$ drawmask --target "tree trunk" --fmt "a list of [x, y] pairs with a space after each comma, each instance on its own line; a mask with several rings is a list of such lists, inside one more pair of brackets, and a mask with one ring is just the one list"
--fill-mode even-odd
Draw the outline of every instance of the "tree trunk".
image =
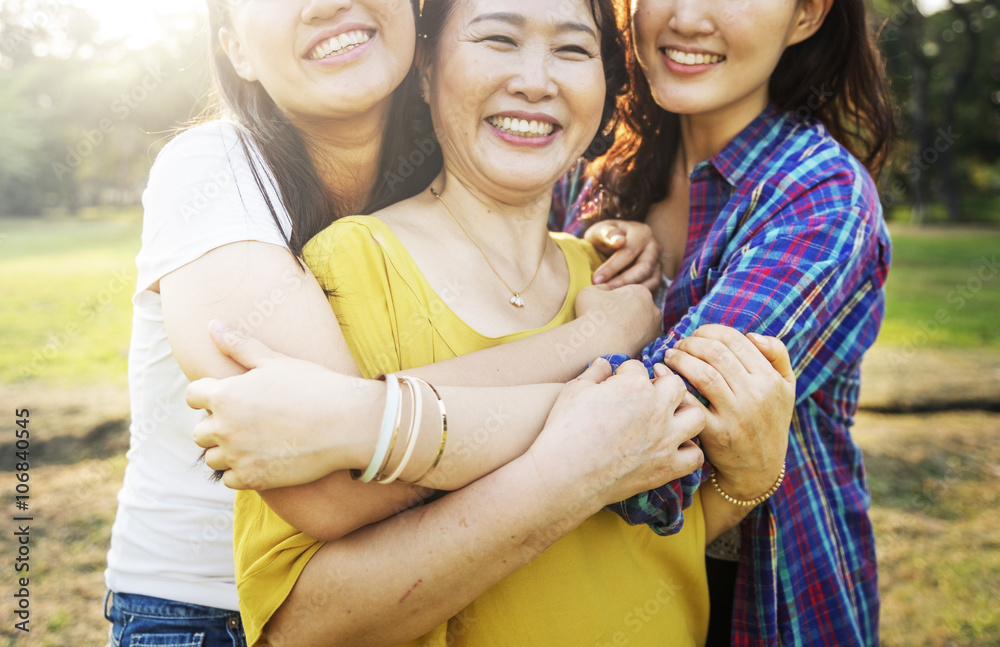
[[[951, 12], [965, 24], [966, 43], [965, 50], [958, 68], [951, 76], [952, 82], [948, 85], [943, 97], [942, 115], [945, 129], [950, 129], [955, 122], [957, 103], [962, 92], [972, 80], [979, 55], [979, 35], [970, 28], [970, 13], [965, 5], [952, 3]], [[939, 149], [943, 199], [946, 209], [948, 221], [954, 223], [962, 220], [961, 196], [961, 182], [956, 176], [955, 161], [957, 157], [956, 148], [961, 145], [944, 137]], [[962, 133], [955, 133], [960, 137]]]
[[923, 51], [923, 45], [926, 19], [919, 11], [914, 11], [906, 20], [899, 31], [906, 51], [911, 62], [914, 106], [911, 111], [911, 125], [915, 150], [910, 162], [904, 170], [912, 201], [912, 223], [919, 225], [924, 223], [928, 198], [924, 190], [927, 182], [926, 171], [923, 155], [932, 147], [933, 140], [928, 112], [931, 104], [930, 96], [929, 73], [930, 63]]

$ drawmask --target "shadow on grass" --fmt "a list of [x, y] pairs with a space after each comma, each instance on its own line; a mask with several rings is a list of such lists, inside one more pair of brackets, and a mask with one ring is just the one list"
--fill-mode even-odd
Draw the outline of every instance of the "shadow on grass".
[[[33, 467], [56, 465], [72, 465], [88, 459], [103, 459], [126, 453], [129, 445], [128, 421], [124, 419], [114, 419], [102, 423], [94, 427], [85, 436], [60, 436], [45, 440], [33, 440], [30, 449], [30, 462]], [[14, 443], [6, 443], [0, 446], [0, 455], [13, 456], [18, 451]], [[0, 472], [8, 472], [14, 470], [14, 462], [4, 461], [0, 468]]]

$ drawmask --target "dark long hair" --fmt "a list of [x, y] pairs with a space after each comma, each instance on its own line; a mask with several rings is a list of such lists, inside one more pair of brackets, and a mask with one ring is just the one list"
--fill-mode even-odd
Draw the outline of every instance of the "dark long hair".
[[[834, 138], [864, 164], [875, 179], [887, 163], [894, 134], [894, 114], [889, 97], [883, 62], [875, 44], [873, 31], [866, 14], [866, 0], [835, 0], [823, 24], [813, 36], [786, 49], [770, 78], [769, 99], [780, 111], [796, 113], [804, 110], [824, 124]], [[681, 142], [680, 117], [658, 107], [635, 55], [630, 12], [626, 9], [620, 12], [620, 20], [627, 46], [629, 75], [633, 90], [620, 99], [622, 118], [616, 142], [607, 155], [595, 162], [589, 170], [604, 190], [600, 217], [616, 217], [643, 221], [650, 206], [666, 198]]]
[[[218, 35], [220, 27], [229, 26], [231, 0], [208, 0], [214, 103], [203, 118], [228, 118], [239, 124], [238, 135], [242, 146], [250, 161], [254, 178], [276, 222], [278, 214], [265, 189], [268, 173], [272, 176], [292, 224], [291, 234], [286, 241], [297, 258], [301, 256], [303, 246], [316, 234], [337, 219], [346, 215], [350, 207], [334, 188], [325, 185], [311, 159], [301, 134], [276, 105], [260, 83], [247, 81], [239, 77], [221, 46]], [[429, 113], [419, 97], [419, 85], [416, 70], [412, 68], [394, 94], [386, 122], [382, 148], [378, 164], [378, 177], [362, 212], [369, 213], [414, 195], [425, 188], [441, 169], [440, 152], [433, 134]], [[255, 147], [268, 168], [261, 169], [251, 151]]]
[[[618, 120], [617, 104], [628, 88], [629, 78], [625, 49], [625, 42], [617, 25], [615, 0], [588, 0], [595, 23], [600, 31], [600, 46], [606, 86], [606, 94], [601, 123], [597, 134], [583, 156], [588, 159], [592, 159], [606, 152], [614, 141]], [[458, 0], [425, 0], [422, 15], [418, 15], [417, 28], [423, 54], [432, 57], [438, 45], [444, 24], [456, 8]]]

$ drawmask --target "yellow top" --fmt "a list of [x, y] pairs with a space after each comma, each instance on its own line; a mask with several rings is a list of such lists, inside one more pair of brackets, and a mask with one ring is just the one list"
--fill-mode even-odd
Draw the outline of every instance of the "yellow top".
[[[682, 532], [664, 539], [645, 526], [631, 527], [613, 513], [604, 509], [554, 544], [533, 562], [499, 582], [447, 623], [408, 645], [433, 646], [541, 645], [566, 647], [669, 645], [678, 647], [703, 644], [707, 634], [708, 598], [704, 561], [704, 521], [697, 494]], [[305, 260], [325, 288], [336, 292], [331, 301], [355, 359], [366, 377], [432, 363], [525, 337], [572, 320], [576, 296], [601, 260], [590, 245], [565, 234], [551, 234], [565, 256], [571, 283], [561, 312], [543, 328], [497, 337], [485, 337], [464, 323], [426, 281], [415, 262], [389, 228], [373, 216], [344, 218], [317, 235], [305, 248]], [[252, 646], [260, 639], [262, 628], [288, 595], [301, 572], [321, 543], [287, 525], [252, 491], [237, 494], [234, 534], [237, 582], [248, 644]]]

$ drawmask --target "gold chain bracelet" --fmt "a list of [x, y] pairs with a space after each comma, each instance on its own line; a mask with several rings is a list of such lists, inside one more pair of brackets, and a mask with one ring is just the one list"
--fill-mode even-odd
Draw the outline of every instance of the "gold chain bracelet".
[[766, 493], [756, 498], [746, 501], [737, 499], [724, 492], [717, 480], [717, 470], [713, 467], [710, 480], [714, 489], [724, 500], [733, 505], [741, 507], [754, 507], [764, 502], [773, 496], [782, 483], [786, 473], [786, 466], [783, 461], [781, 471], [776, 481]]

